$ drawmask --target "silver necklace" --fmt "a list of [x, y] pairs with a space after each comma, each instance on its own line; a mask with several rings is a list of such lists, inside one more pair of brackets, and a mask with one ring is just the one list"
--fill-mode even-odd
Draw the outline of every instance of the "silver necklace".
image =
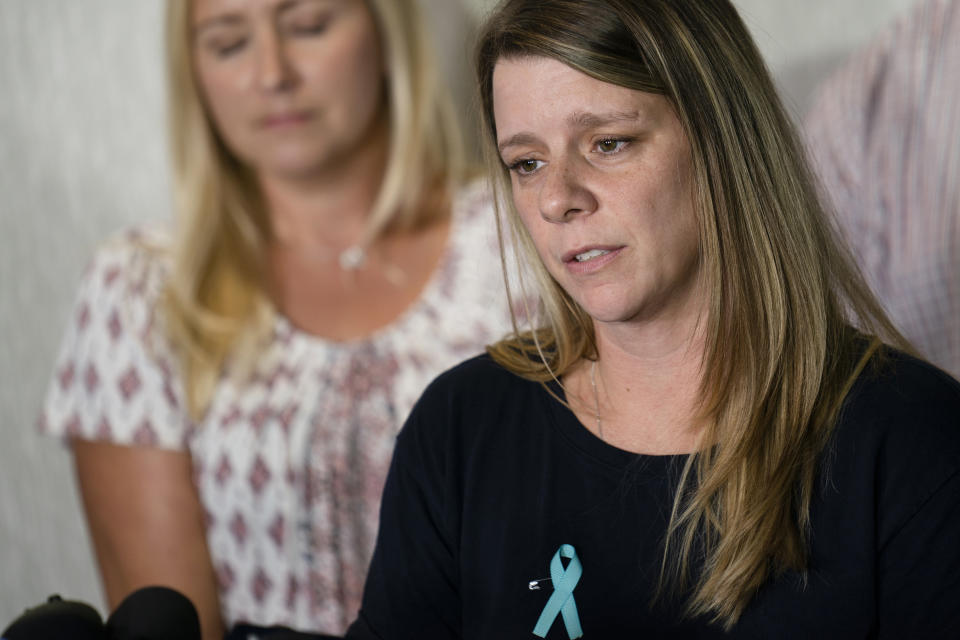
[[[351, 245], [340, 252], [338, 256], [338, 265], [344, 274], [354, 275], [366, 267], [370, 256], [366, 248], [360, 245]], [[392, 286], [401, 286], [405, 284], [407, 279], [406, 274], [402, 268], [390, 262], [386, 262], [378, 269]]]
[[355, 244], [348, 247], [339, 253], [338, 260], [340, 268], [344, 271], [355, 271], [360, 269], [365, 263], [367, 255], [364, 247]]
[[599, 398], [596, 382], [595, 374], [596, 370], [597, 360], [593, 360], [591, 365], [590, 374], [590, 381], [593, 392], [595, 404], [594, 408], [597, 426], [598, 434], [601, 440], [605, 440], [603, 433], [602, 423], [600, 411]]

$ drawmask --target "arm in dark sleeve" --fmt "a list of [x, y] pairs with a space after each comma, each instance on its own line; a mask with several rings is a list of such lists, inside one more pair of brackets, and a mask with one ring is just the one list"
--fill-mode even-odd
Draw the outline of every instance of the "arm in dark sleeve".
[[960, 638], [960, 473], [955, 473], [934, 491], [916, 512], [883, 548], [878, 562], [879, 584], [878, 601], [879, 639], [908, 638], [939, 639]]
[[440, 441], [444, 430], [427, 424], [430, 420], [422, 399], [399, 436], [384, 491], [377, 542], [368, 574], [359, 618], [349, 629], [346, 637], [360, 639], [451, 639], [460, 637], [461, 618], [457, 543], [449, 515], [455, 511], [451, 506], [448, 461]]

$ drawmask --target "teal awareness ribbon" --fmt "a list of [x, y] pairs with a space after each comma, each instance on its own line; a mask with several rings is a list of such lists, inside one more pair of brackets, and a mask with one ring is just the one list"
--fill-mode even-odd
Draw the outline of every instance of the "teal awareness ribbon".
[[[554, 591], [545, 605], [533, 631], [534, 635], [544, 638], [558, 615], [562, 615], [563, 620], [568, 636], [572, 640], [583, 636], [573, 592], [582, 575], [582, 566], [573, 546], [568, 544], [562, 544], [552, 558], [550, 564], [551, 581], [554, 587]], [[569, 559], [568, 567], [564, 569], [561, 558]]]

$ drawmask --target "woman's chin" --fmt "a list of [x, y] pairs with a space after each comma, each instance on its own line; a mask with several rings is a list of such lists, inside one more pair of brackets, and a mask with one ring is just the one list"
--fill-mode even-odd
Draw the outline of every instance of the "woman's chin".
[[325, 155], [314, 150], [298, 149], [279, 149], [272, 153], [264, 153], [256, 165], [257, 172], [263, 175], [280, 179], [295, 180], [300, 180], [318, 177], [326, 171], [334, 170], [333, 164]]

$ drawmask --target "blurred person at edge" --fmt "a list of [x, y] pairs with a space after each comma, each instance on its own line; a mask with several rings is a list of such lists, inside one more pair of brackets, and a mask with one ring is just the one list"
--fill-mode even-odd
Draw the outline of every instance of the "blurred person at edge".
[[924, 356], [956, 377], [960, 377], [960, 3], [955, 0], [923, 0], [855, 55], [821, 86], [805, 122], [809, 149], [827, 196], [832, 200], [839, 224], [860, 259], [864, 273], [894, 322]]
[[534, 325], [442, 375], [428, 387], [400, 432], [384, 491], [381, 523], [360, 613], [348, 638], [432, 640], [512, 638], [883, 639], [960, 638], [960, 382], [915, 356], [875, 300], [822, 206], [799, 139], [744, 23], [729, 0], [505, 0], [494, 10], [480, 36], [476, 63], [489, 168], [505, 198], [496, 200], [535, 276], [543, 314]]
[[356, 613], [377, 527], [377, 509], [396, 433], [425, 384], [440, 371], [475, 352], [510, 329], [491, 200], [482, 184], [467, 180], [459, 132], [414, 0], [169, 0], [167, 18], [167, 46], [177, 223], [175, 229], [141, 227], [119, 234], [99, 249], [83, 279], [42, 415], [41, 429], [71, 441], [78, 480], [109, 606], [140, 586], [157, 583], [178, 589], [196, 603], [207, 640], [240, 623], [339, 634]]

